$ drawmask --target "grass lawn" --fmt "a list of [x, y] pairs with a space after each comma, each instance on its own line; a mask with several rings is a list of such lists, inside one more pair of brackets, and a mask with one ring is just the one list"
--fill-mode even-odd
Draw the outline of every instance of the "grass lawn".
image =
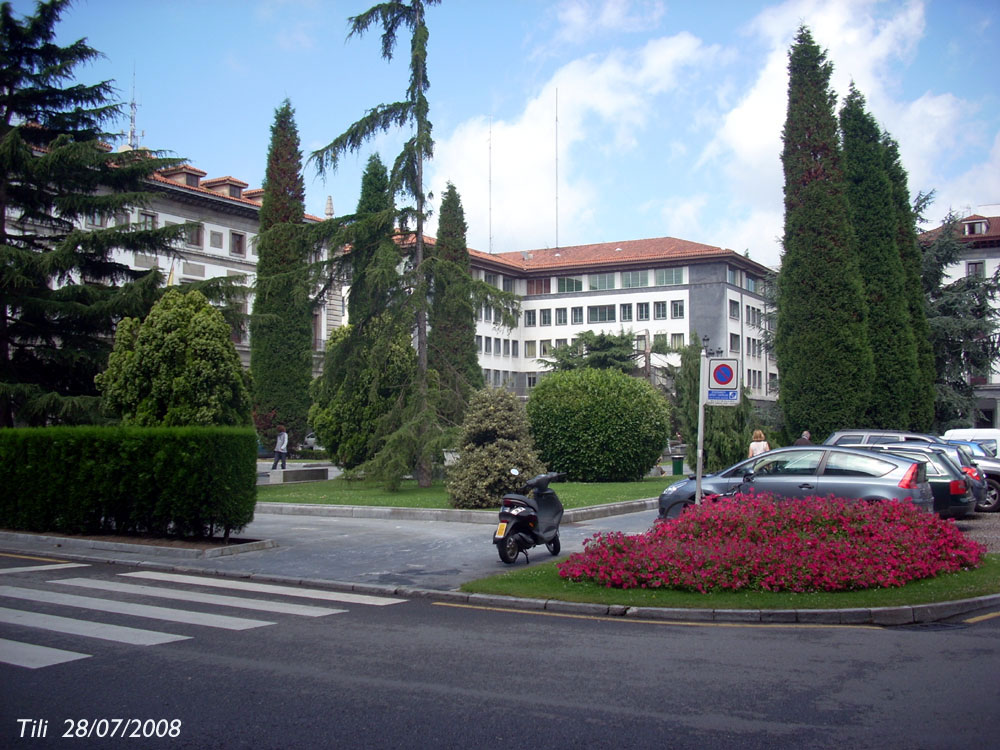
[[[257, 486], [257, 499], [261, 502], [274, 502], [446, 509], [451, 507], [443, 481], [435, 481], [430, 488], [419, 488], [415, 480], [404, 481], [399, 491], [390, 493], [379, 483], [338, 478], [329, 481]], [[566, 509], [655, 497], [669, 484], [679, 477], [664, 476], [631, 483], [587, 483], [561, 482], [552, 485]], [[486, 511], [495, 513], [497, 508]]]
[[756, 592], [723, 592], [704, 594], [667, 590], [606, 588], [590, 582], [575, 583], [559, 577], [555, 561], [523, 568], [464, 584], [460, 589], [467, 592], [615, 605], [678, 608], [735, 609], [838, 609], [884, 607], [922, 604], [961, 599], [1000, 593], [1000, 555], [986, 555], [980, 568], [912, 582], [903, 587], [875, 589], [847, 592], [801, 594]]

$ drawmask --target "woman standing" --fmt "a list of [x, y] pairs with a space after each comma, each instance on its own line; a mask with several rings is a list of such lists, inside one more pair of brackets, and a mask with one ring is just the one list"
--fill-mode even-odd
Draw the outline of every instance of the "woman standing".
[[752, 441], [749, 446], [748, 458], [752, 458], [765, 452], [770, 450], [769, 442], [768, 444], [763, 433], [759, 428], [753, 432]]

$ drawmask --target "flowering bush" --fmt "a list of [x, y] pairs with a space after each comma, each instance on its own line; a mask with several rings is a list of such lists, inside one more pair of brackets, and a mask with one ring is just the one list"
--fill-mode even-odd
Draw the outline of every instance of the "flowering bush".
[[613, 588], [668, 588], [701, 592], [744, 589], [796, 592], [833, 591], [899, 586], [915, 580], [978, 566], [985, 551], [983, 545], [965, 538], [953, 522], [923, 511], [907, 502], [888, 501], [869, 503], [814, 497], [799, 501], [782, 501], [765, 494], [733, 496], [690, 508], [677, 519], [662, 522], [645, 534], [628, 535], [618, 532], [596, 535], [586, 541], [584, 551], [572, 555], [557, 567], [561, 576], [576, 581], [590, 580]]

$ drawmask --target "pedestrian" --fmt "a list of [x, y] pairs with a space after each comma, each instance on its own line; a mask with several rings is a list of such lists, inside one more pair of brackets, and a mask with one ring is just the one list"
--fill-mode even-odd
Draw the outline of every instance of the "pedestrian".
[[770, 450], [769, 442], [768, 444], [763, 433], [759, 428], [753, 432], [752, 441], [749, 446], [748, 458], [752, 458], [765, 452]]
[[274, 460], [271, 469], [275, 471], [280, 460], [282, 470], [286, 469], [287, 448], [288, 444], [288, 437], [285, 426], [279, 424], [276, 442], [274, 450]]
[[797, 446], [802, 445], [812, 445], [811, 438], [811, 434], [809, 430], [805, 430], [797, 440], [792, 444]]

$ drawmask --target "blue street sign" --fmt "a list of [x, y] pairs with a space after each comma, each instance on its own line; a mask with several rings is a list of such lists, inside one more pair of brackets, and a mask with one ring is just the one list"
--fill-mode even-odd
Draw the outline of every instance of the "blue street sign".
[[736, 390], [722, 390], [708, 389], [708, 402], [737, 402], [739, 394]]

